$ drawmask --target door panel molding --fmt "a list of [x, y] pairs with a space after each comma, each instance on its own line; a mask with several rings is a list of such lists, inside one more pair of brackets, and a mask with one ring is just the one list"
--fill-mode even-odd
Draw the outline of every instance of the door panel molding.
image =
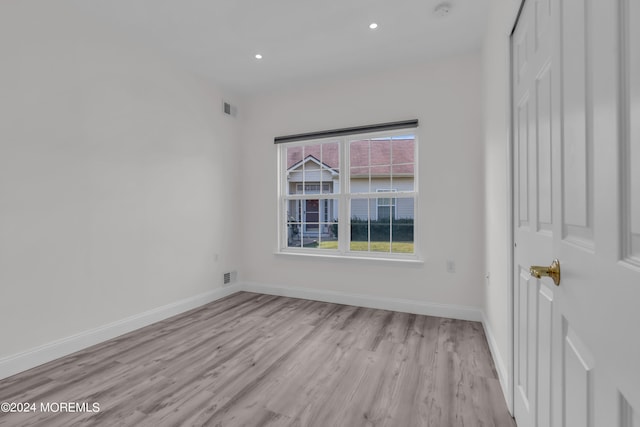
[[634, 409], [623, 394], [619, 392], [619, 413], [620, 427], [640, 427], [640, 416]]
[[561, 0], [561, 7], [560, 32], [562, 36], [562, 113], [561, 117], [562, 129], [562, 176], [563, 210], [563, 237], [575, 244], [590, 250], [594, 250], [593, 233], [593, 153], [592, 134], [589, 124], [591, 91], [588, 61], [589, 44], [587, 35], [590, 22], [586, 0]]
[[567, 320], [563, 315], [564, 343], [564, 373], [563, 377], [564, 399], [564, 425], [568, 427], [593, 427], [593, 371], [594, 362], [590, 352], [569, 324]]
[[551, 143], [552, 139], [552, 87], [551, 83], [552, 79], [552, 66], [550, 57], [536, 78], [536, 104], [537, 108], [536, 117], [536, 123], [537, 129], [536, 133], [537, 182], [537, 231], [552, 233], [552, 187], [553, 183], [551, 163], [552, 159]]
[[541, 285], [539, 293], [538, 312], [538, 352], [537, 357], [538, 363], [537, 382], [538, 380], [537, 415], [537, 427], [547, 427], [551, 426], [552, 406], [552, 380], [551, 376], [552, 368], [553, 341], [552, 337], [553, 325], [554, 298], [552, 290], [545, 285]]
[[619, 60], [620, 78], [620, 110], [622, 149], [623, 155], [623, 194], [622, 209], [624, 217], [623, 226], [623, 259], [636, 267], [640, 267], [640, 101], [640, 28], [638, 22], [640, 18], [640, 5], [629, 0], [620, 0], [619, 26], [620, 52]]
[[518, 223], [520, 228], [529, 228], [529, 210], [530, 206], [529, 201], [529, 166], [528, 161], [529, 155], [529, 94], [527, 91], [524, 95], [518, 105], [517, 114], [517, 156], [519, 164], [517, 180], [518, 184]]

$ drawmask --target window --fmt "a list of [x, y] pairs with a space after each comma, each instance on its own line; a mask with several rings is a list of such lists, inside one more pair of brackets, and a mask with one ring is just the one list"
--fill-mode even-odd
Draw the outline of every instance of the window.
[[416, 250], [414, 238], [417, 201], [417, 147], [416, 138], [412, 130], [397, 130], [384, 132], [290, 142], [278, 145], [280, 164], [279, 212], [280, 216], [280, 252], [318, 253], [366, 257], [415, 258]]

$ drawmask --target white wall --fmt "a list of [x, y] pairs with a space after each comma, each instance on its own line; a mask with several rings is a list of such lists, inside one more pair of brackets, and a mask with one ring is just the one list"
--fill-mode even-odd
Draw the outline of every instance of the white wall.
[[[478, 53], [445, 59], [427, 65], [354, 79], [324, 83], [294, 91], [266, 94], [246, 101], [242, 135], [242, 168], [252, 172], [243, 176], [242, 189], [243, 264], [241, 270], [242, 281], [407, 299], [427, 302], [482, 307], [484, 295], [484, 259], [483, 255], [484, 199], [481, 95], [482, 81], [481, 57]], [[275, 136], [414, 118], [419, 118], [419, 158], [420, 226], [417, 238], [426, 262], [419, 266], [353, 261], [303, 258], [273, 254], [277, 248], [276, 226], [277, 222], [276, 192], [277, 181]], [[457, 272], [453, 274], [446, 272], [446, 259], [456, 260]]]
[[[239, 122], [220, 113], [223, 92], [124, 37], [79, 17], [59, 3], [8, 0], [0, 3], [0, 316], [3, 335], [0, 358], [219, 287], [222, 271], [238, 270], [245, 281], [484, 308], [501, 356], [508, 357], [507, 190], [507, 24], [518, 0], [494, 0], [483, 53], [445, 59], [426, 65], [350, 80], [327, 82], [306, 89], [261, 95], [240, 108], [241, 134], [238, 138]], [[276, 256], [276, 152], [273, 136], [419, 117], [420, 194], [418, 242], [426, 263], [418, 266]], [[456, 260], [457, 273], [446, 273], [446, 259]], [[484, 271], [492, 273], [489, 281], [484, 280]]]
[[237, 212], [237, 122], [221, 113], [222, 93], [212, 87], [112, 31], [103, 31], [99, 25], [77, 17], [60, 2], [7, 1], [0, 2], [0, 320], [2, 327], [0, 358], [220, 287], [223, 272], [237, 268], [238, 231]]
[[[509, 308], [511, 303], [509, 299], [511, 281], [509, 275], [510, 214], [508, 181], [510, 172], [508, 155], [510, 116], [509, 93], [509, 32], [519, 5], [519, 0], [492, 0], [487, 31], [483, 46], [483, 91], [485, 170], [485, 219], [486, 241], [484, 251], [486, 255], [486, 270], [489, 274], [486, 284], [484, 303], [487, 324], [492, 333], [501, 361], [505, 370], [501, 373], [506, 376], [511, 353], [509, 338], [511, 321]], [[502, 378], [504, 386], [511, 383], [509, 378]]]

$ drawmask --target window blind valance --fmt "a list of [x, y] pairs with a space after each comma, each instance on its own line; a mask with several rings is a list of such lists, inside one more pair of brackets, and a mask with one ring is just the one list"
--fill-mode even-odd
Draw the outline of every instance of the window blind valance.
[[418, 119], [393, 122], [361, 126], [337, 129], [298, 134], [274, 137], [274, 144], [278, 144], [287, 143], [305, 140], [309, 140], [333, 137], [382, 131], [386, 131], [398, 129], [418, 128]]

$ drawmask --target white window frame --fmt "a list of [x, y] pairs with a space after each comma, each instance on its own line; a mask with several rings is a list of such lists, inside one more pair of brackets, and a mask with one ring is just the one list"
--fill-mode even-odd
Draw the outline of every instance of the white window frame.
[[[341, 137], [308, 140], [277, 145], [278, 159], [277, 171], [278, 177], [278, 213], [277, 240], [278, 244], [276, 253], [285, 254], [302, 254], [307, 255], [351, 258], [403, 260], [420, 260], [419, 232], [420, 228], [419, 213], [419, 163], [418, 149], [419, 145], [417, 132], [414, 127], [409, 129], [358, 134]], [[349, 157], [349, 142], [356, 140], [399, 137], [412, 134], [414, 138], [413, 191], [389, 188], [390, 192], [374, 190], [369, 192], [355, 193], [350, 193], [350, 178], [349, 173], [342, 173], [350, 170]], [[414, 230], [414, 252], [410, 254], [387, 252], [350, 251], [351, 221], [351, 200], [358, 199], [376, 199], [376, 211], [378, 198], [393, 198], [396, 207], [395, 214], [397, 220], [397, 198], [410, 198], [414, 200]], [[287, 167], [287, 148], [292, 147], [319, 144], [323, 143], [339, 143], [340, 163], [338, 170], [340, 171], [339, 188], [334, 188], [334, 193], [324, 194], [288, 194]], [[321, 200], [332, 199], [338, 203], [338, 249], [326, 249], [295, 247], [288, 247], [287, 208], [289, 200], [317, 199]]]

